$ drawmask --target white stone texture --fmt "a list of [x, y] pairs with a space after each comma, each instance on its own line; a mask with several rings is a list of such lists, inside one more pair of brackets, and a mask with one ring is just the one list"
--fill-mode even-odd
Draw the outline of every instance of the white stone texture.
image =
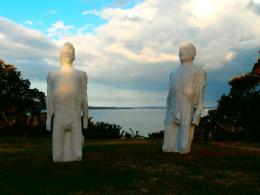
[[82, 150], [84, 142], [84, 138], [82, 134], [81, 116], [83, 112], [83, 128], [87, 129], [88, 123], [88, 112], [87, 89], [87, 73], [74, 69], [72, 63], [75, 58], [75, 50], [71, 43], [65, 43], [61, 51], [60, 62], [61, 60], [61, 69], [56, 72], [49, 72], [47, 80], [48, 85], [47, 90], [47, 115], [46, 128], [49, 132], [51, 129], [51, 122], [53, 116], [53, 129], [52, 148], [53, 162], [59, 162], [78, 161], [82, 160]]
[[203, 108], [204, 90], [206, 82], [206, 72], [197, 66], [193, 65], [193, 61], [195, 57], [196, 53], [196, 48], [190, 43], [183, 43], [180, 47], [179, 51], [179, 55], [181, 63], [177, 70], [171, 73], [170, 75], [169, 94], [168, 92], [167, 102], [166, 115], [164, 123], [165, 125], [164, 140], [162, 148], [163, 152], [172, 152], [187, 153], [191, 151], [191, 144], [193, 139], [195, 126], [199, 125], [201, 115]]

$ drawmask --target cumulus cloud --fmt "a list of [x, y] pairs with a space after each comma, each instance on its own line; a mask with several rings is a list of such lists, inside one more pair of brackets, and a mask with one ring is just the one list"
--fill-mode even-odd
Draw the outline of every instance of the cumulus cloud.
[[72, 30], [76, 29], [75, 28], [75, 27], [71, 25], [65, 25], [63, 21], [57, 21], [56, 23], [52, 24], [50, 28], [47, 29], [48, 37], [54, 39], [59, 39], [66, 35], [66, 36], [70, 36], [74, 34], [72, 34]]
[[114, 3], [115, 6], [122, 6], [127, 4], [129, 0], [115, 0]]
[[94, 15], [99, 16], [100, 15], [100, 11], [99, 11], [95, 9], [91, 10], [86, 10], [82, 12], [82, 15]]
[[[124, 9], [120, 8], [104, 8], [100, 10], [85, 10], [82, 15], [94, 14], [104, 19], [108, 22], [96, 28], [91, 34], [77, 28], [62, 21], [58, 21], [48, 28], [46, 36], [36, 31], [17, 26], [9, 20], [8, 24], [16, 27], [18, 32], [26, 32], [31, 47], [36, 42], [35, 50], [40, 51], [48, 46], [52, 52], [46, 51], [45, 57], [35, 56], [50, 65], [57, 63], [58, 55], [58, 48], [66, 41], [72, 42], [76, 49], [76, 59], [75, 64], [77, 68], [88, 72], [90, 88], [90, 95], [93, 105], [104, 105], [104, 102], [108, 101], [106, 105], [112, 105], [120, 102], [139, 105], [139, 101], [146, 105], [164, 105], [163, 97], [167, 94], [168, 76], [179, 64], [178, 55], [178, 48], [181, 42], [186, 41], [193, 42], [197, 48], [196, 64], [207, 70], [209, 74], [209, 80], [206, 97], [210, 99], [210, 103], [215, 101], [222, 93], [228, 90], [227, 80], [235, 74], [251, 70], [250, 65], [253, 61], [260, 43], [260, 16], [257, 10], [258, 0], [221, 0], [217, 1], [211, 0], [146, 0], [131, 8]], [[17, 40], [17, 45], [9, 50], [5, 55], [20, 50], [25, 51], [26, 43], [22, 42], [24, 33], [17, 33], [13, 36], [0, 30], [0, 39]], [[90, 26], [80, 27], [84, 30]], [[148, 101], [140, 101], [146, 97]], [[9, 43], [3, 47], [8, 48]], [[56, 55], [54, 59], [53, 52]]]
[[[192, 41], [196, 46], [198, 51], [196, 62], [209, 72], [213, 72], [216, 70], [224, 70], [231, 61], [240, 65], [236, 58], [238, 53], [250, 49], [255, 49], [259, 46], [260, 40], [260, 20], [259, 16], [254, 12], [248, 8], [250, 1], [244, 0], [215, 1], [211, 0], [206, 1], [198, 0], [185, 1], [181, 0], [170, 1], [149, 0], [141, 3], [130, 9], [112, 8], [105, 8], [100, 12], [100, 16], [108, 21], [108, 23], [99, 27], [94, 36], [76, 36], [67, 38], [75, 43], [82, 56], [88, 56], [87, 58], [82, 57], [80, 65], [91, 73], [94, 79], [102, 80], [115, 86], [117, 81], [120, 81], [122, 86], [133, 86], [128, 83], [135, 83], [137, 88], [140, 86], [136, 82], [145, 83], [148, 89], [149, 83], [157, 86], [157, 90], [164, 89], [167, 85], [168, 73], [173, 70], [178, 66], [178, 47], [182, 41]], [[240, 74], [230, 69], [224, 71], [230, 71], [224, 79], [220, 79], [222, 83], [226, 83], [231, 75], [230, 72], [234, 74]], [[219, 75], [212, 74], [215, 80], [219, 80]], [[251, 69], [237, 68], [237, 70], [249, 71]], [[143, 77], [147, 77], [150, 82], [144, 82]], [[158, 80], [162, 81], [155, 84], [152, 80]], [[211, 91], [211, 86], [206, 90]], [[91, 47], [92, 43], [96, 46]], [[102, 78], [99, 75], [101, 72]]]
[[57, 48], [55, 44], [50, 40], [42, 33], [36, 30], [31, 29], [25, 27], [5, 18], [0, 17], [0, 26], [1, 42], [0, 46], [1, 56], [5, 57], [10, 60], [14, 59], [19, 60], [36, 60], [46, 58], [52, 58], [55, 56], [53, 53]]
[[[31, 80], [33, 87], [37, 87], [45, 91], [45, 88], [41, 87], [45, 85], [45, 79], [47, 72], [48, 72], [57, 68], [52, 64], [57, 64], [58, 55], [57, 54], [58, 48], [55, 43], [50, 40], [42, 33], [38, 31], [25, 27], [5, 18], [0, 17], [0, 42], [1, 40], [0, 49], [0, 53], [1, 59], [5, 60], [8, 63], [17, 65], [18, 69], [22, 72], [23, 77]], [[42, 83], [41, 86], [37, 84]], [[37, 81], [36, 83], [33, 81]]]
[[[183, 1], [178, 0], [172, 1], [166, 1], [150, 0], [139, 4], [133, 8], [129, 9], [113, 8], [106, 8], [101, 11], [100, 16], [108, 20], [108, 24], [102, 26], [97, 29], [97, 33], [95, 37], [99, 39], [108, 53], [121, 56], [131, 61], [149, 63], [164, 61], [178, 62], [177, 52], [178, 46], [182, 41], [188, 40], [194, 42], [199, 50], [198, 54], [204, 54], [198, 56], [199, 63], [204, 64], [205, 68], [210, 69], [219, 68], [224, 65], [229, 57], [231, 61], [234, 56], [234, 49], [257, 47], [260, 41], [259, 36], [260, 30], [258, 27], [260, 24], [259, 16], [253, 13], [248, 7], [249, 1], [243, 0], [236, 1], [232, 0], [226, 1], [223, 0], [217, 1], [210, 0], [206, 1], [199, 0]], [[222, 13], [224, 8], [226, 13]]]
[[29, 25], [33, 25], [33, 22], [30, 20], [25, 21], [24, 23]]
[[228, 62], [233, 60], [236, 56], [236, 53], [233, 51], [228, 51], [230, 52], [226, 52], [225, 56], [225, 60]]
[[248, 8], [255, 12], [256, 13], [260, 15], [260, 1], [258, 0], [251, 0], [248, 5]]

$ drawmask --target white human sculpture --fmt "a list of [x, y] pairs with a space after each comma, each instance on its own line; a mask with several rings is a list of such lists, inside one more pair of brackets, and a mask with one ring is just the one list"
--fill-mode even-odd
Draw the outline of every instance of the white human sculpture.
[[47, 114], [46, 129], [51, 132], [51, 122], [53, 116], [53, 128], [52, 149], [53, 161], [57, 162], [78, 161], [82, 160], [82, 150], [84, 139], [82, 134], [81, 115], [83, 112], [83, 128], [86, 129], [88, 125], [88, 112], [87, 89], [87, 73], [74, 69], [72, 64], [75, 58], [75, 49], [71, 43], [65, 43], [61, 50], [60, 59], [61, 69], [56, 72], [51, 72], [48, 74], [47, 83], [48, 84], [47, 91]]
[[163, 152], [173, 152], [186, 153], [190, 152], [191, 148], [191, 144], [193, 139], [195, 126], [199, 124], [200, 119], [203, 108], [204, 90], [206, 82], [206, 72], [198, 67], [194, 66], [193, 63], [196, 53], [196, 49], [194, 45], [190, 43], [182, 43], [179, 49], [179, 56], [181, 63], [177, 70], [171, 73], [170, 75], [169, 94], [168, 92], [167, 102], [166, 115], [164, 123], [165, 125], [164, 140], [162, 148]]

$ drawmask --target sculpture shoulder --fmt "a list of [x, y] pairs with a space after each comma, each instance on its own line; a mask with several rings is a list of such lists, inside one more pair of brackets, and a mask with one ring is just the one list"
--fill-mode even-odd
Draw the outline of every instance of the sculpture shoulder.
[[87, 76], [87, 73], [85, 72], [74, 68], [74, 71], [78, 74], [82, 76]]
[[83, 71], [79, 71], [80, 76], [83, 77], [87, 78], [87, 73]]
[[56, 76], [57, 78], [57, 74], [59, 73], [55, 72], [49, 72], [47, 78], [49, 80], [53, 80]]
[[76, 70], [80, 77], [84, 82], [88, 82], [88, 80], [87, 73], [83, 71], [77, 70]]
[[204, 77], [208, 76], [207, 75], [207, 72], [203, 69], [197, 66], [193, 66], [195, 69], [196, 74], [198, 74]]

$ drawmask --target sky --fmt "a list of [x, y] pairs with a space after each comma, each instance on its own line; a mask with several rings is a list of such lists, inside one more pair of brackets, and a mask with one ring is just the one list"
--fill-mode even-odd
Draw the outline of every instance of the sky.
[[260, 47], [260, 0], [76, 0], [72, 1], [66, 0], [47, 0], [43, 1], [27, 0], [10, 0], [1, 2], [0, 17], [0, 58], [7, 63], [14, 64], [22, 73], [23, 78], [31, 80], [31, 86], [46, 92], [46, 79], [48, 72], [55, 71], [60, 68], [59, 59], [60, 49], [65, 42], [71, 42], [74, 46], [76, 51], [75, 68], [87, 72], [88, 78], [88, 93], [89, 105], [94, 106], [165, 106], [169, 82], [169, 74], [179, 66], [178, 49], [182, 42], [191, 42], [197, 47], [197, 54], [194, 64], [206, 70], [208, 77], [205, 95], [205, 106], [216, 106], [218, 99], [229, 91], [228, 81], [235, 76], [252, 70], [253, 65], [256, 61]]

